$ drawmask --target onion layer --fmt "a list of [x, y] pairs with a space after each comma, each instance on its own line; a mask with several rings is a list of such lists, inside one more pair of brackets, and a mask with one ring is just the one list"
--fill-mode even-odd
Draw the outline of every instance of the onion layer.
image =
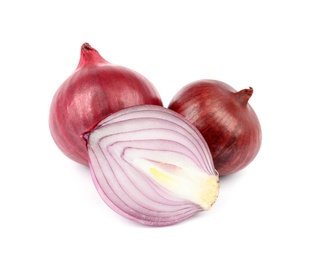
[[146, 225], [157, 226], [171, 225], [184, 220], [201, 211], [210, 209], [217, 198], [219, 189], [219, 179], [218, 174], [215, 170], [209, 149], [204, 139], [197, 129], [180, 115], [168, 109], [158, 106], [146, 105], [125, 109], [111, 115], [98, 123], [82, 135], [86, 142], [89, 155], [92, 178], [101, 197], [111, 208], [124, 217]]
[[80, 137], [81, 133], [87, 129], [92, 125], [110, 114], [131, 106], [149, 104], [162, 106], [162, 101], [157, 91], [151, 82], [139, 73], [124, 67], [112, 64], [103, 59], [98, 52], [87, 43], [84, 43], [81, 47], [81, 54], [79, 64], [74, 72], [59, 88], [55, 94], [51, 104], [50, 111], [49, 123], [51, 134], [55, 142], [62, 152], [70, 158], [75, 161], [82, 164], [88, 165], [88, 157], [84, 142]]
[[215, 167], [221, 176], [237, 172], [245, 167], [255, 158], [259, 151], [261, 144], [262, 136], [260, 123], [255, 112], [248, 102], [253, 93], [253, 88], [244, 89], [237, 92], [234, 88], [223, 82], [215, 80], [199, 80], [188, 84], [179, 91], [172, 99], [169, 105], [170, 109], [182, 115], [199, 129], [209, 146], [214, 162]]

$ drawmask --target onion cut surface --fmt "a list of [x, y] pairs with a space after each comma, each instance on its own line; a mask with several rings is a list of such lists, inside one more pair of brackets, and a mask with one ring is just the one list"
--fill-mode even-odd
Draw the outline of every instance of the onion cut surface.
[[209, 210], [217, 198], [219, 191], [219, 177], [214, 167], [211, 155], [208, 147], [202, 136], [196, 128], [179, 114], [163, 107], [151, 105], [144, 105], [124, 109], [105, 118], [82, 135], [86, 141], [89, 157], [89, 163], [94, 183], [102, 199], [114, 210], [122, 216], [145, 225], [158, 226], [165, 226], [174, 224], [182, 221], [201, 211]]

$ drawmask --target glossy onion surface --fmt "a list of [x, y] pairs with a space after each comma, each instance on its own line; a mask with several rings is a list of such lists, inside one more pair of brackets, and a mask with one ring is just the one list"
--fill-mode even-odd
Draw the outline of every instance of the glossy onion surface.
[[63, 153], [76, 162], [83, 164], [88, 165], [88, 157], [84, 142], [79, 136], [92, 125], [110, 114], [125, 108], [138, 105], [149, 104], [162, 106], [162, 101], [156, 89], [150, 81], [140, 74], [130, 69], [120, 66], [112, 64], [103, 59], [98, 52], [87, 43], [81, 46], [81, 55], [78, 67], [74, 72], [59, 88], [55, 94], [50, 109], [49, 125], [51, 133], [54, 140]]
[[248, 102], [253, 93], [253, 88], [244, 89], [237, 92], [234, 88], [223, 82], [215, 80], [199, 80], [189, 84], [184, 87], [174, 96], [169, 105], [169, 109], [179, 113], [196, 126], [204, 137], [210, 149], [216, 170], [219, 172], [220, 176], [234, 173], [244, 168], [255, 158], [259, 151], [261, 144], [262, 136], [260, 123], [255, 112]]

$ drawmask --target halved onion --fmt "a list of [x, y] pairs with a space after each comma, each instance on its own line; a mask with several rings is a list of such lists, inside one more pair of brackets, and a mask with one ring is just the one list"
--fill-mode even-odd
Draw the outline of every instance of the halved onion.
[[196, 128], [179, 114], [163, 107], [150, 105], [145, 105], [125, 109], [113, 114], [101, 121], [82, 135], [86, 141], [89, 157], [89, 163], [94, 183], [101, 197], [111, 208], [124, 217], [146, 225], [157, 226], [172, 225], [188, 218], [201, 211], [210, 209], [217, 198], [219, 190], [219, 177], [214, 167], [211, 155], [208, 147], [202, 136]]

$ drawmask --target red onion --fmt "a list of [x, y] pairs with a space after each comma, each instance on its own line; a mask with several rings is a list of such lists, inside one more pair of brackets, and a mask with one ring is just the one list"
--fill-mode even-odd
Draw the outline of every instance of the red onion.
[[218, 175], [214, 168], [212, 159], [207, 144], [197, 129], [180, 115], [168, 109], [159, 106], [145, 105], [125, 109], [111, 115], [98, 123], [83, 135], [86, 141], [90, 160], [90, 167], [93, 181], [102, 199], [114, 210], [122, 216], [142, 224], [154, 226], [162, 226], [171, 225], [184, 220], [201, 211], [210, 209], [217, 198], [219, 189], [219, 180]]
[[242, 90], [238, 92], [226, 83], [215, 80], [198, 80], [187, 85], [178, 92], [171, 101], [169, 105], [170, 109], [179, 113], [196, 126], [204, 137], [210, 149], [216, 170], [219, 172], [220, 176], [230, 174], [240, 170], [247, 166], [256, 156], [260, 148], [262, 136], [260, 124], [256, 114], [248, 102], [253, 92], [252, 88]]
[[87, 43], [84, 43], [81, 48], [81, 56], [78, 66], [74, 72], [58, 89], [52, 101], [50, 112], [49, 124], [51, 133], [54, 140], [57, 145], [68, 157], [77, 162], [83, 164], [88, 165], [88, 156], [84, 141], [79, 136], [92, 125], [110, 114], [125, 108], [138, 105], [149, 104], [162, 106], [161, 98], [152, 83], [140, 74], [134, 71], [124, 67], [111, 64], [102, 58], [98, 52]]

